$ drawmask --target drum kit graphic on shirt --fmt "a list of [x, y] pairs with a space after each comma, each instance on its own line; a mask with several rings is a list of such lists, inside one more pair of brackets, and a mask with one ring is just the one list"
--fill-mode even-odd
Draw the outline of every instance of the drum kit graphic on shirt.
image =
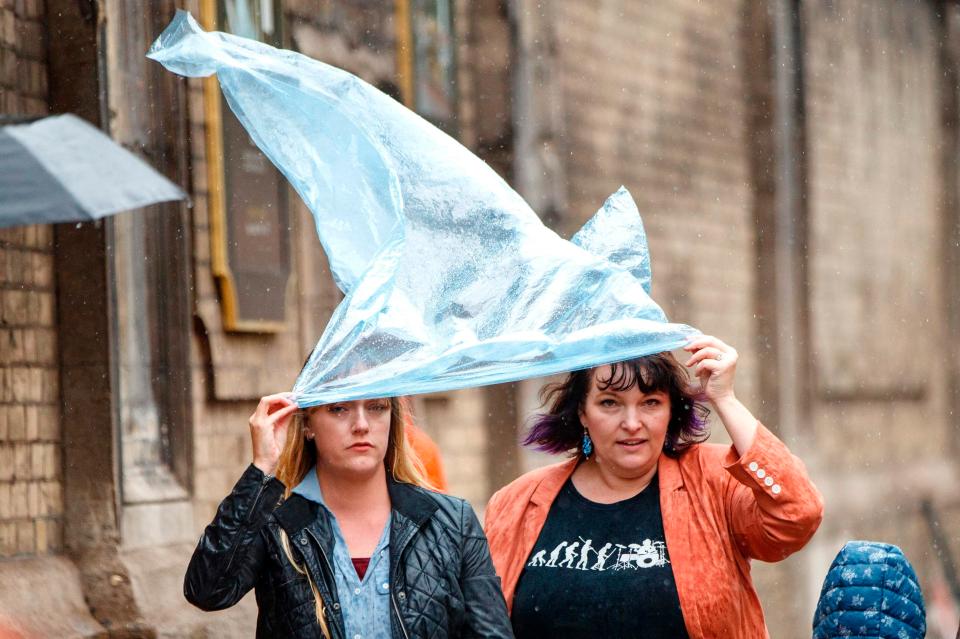
[[668, 562], [665, 543], [661, 541], [653, 541], [646, 539], [640, 544], [635, 543], [623, 544], [608, 542], [598, 549], [593, 548], [592, 540], [578, 537], [579, 541], [561, 542], [551, 551], [544, 549], [535, 553], [528, 563], [526, 567], [559, 568], [582, 570], [634, 570], [665, 566]]

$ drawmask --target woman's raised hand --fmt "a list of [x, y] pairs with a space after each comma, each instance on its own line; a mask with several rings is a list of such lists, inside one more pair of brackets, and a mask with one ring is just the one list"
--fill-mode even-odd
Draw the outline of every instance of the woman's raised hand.
[[693, 339], [682, 348], [692, 354], [686, 365], [693, 368], [694, 373], [700, 381], [701, 387], [706, 399], [715, 404], [720, 400], [734, 398], [734, 380], [738, 354], [736, 350], [715, 337], [705, 335]]
[[253, 453], [253, 464], [267, 475], [274, 475], [287, 437], [287, 431], [293, 416], [299, 409], [291, 393], [282, 393], [262, 397], [249, 422]]
[[740, 455], [746, 454], [752, 446], [758, 429], [758, 422], [752, 414], [734, 395], [734, 384], [735, 370], [738, 358], [737, 351], [717, 338], [710, 336], [699, 336], [683, 347], [692, 354], [686, 365], [691, 366], [699, 379], [704, 396], [712, 405], [731, 438], [734, 446]]

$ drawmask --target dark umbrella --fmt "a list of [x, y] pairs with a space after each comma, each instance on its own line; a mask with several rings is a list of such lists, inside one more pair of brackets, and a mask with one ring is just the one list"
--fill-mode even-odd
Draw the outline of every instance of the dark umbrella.
[[43, 118], [29, 123], [0, 126], [0, 227], [74, 221], [90, 221], [115, 213], [160, 202], [185, 199], [186, 193], [139, 158], [116, 143], [94, 126], [75, 116], [67, 114]]

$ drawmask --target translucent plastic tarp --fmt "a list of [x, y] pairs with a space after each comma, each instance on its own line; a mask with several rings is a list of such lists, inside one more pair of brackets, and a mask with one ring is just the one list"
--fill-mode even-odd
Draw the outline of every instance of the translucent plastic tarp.
[[203, 31], [189, 14], [180, 11], [147, 55], [177, 74], [198, 77], [216, 74], [226, 100], [256, 143], [293, 184], [311, 210], [336, 282], [345, 294], [293, 388], [301, 407], [346, 400], [444, 391], [548, 375], [678, 348], [697, 330], [670, 322], [649, 295], [651, 271], [646, 239], [635, 203], [623, 187], [610, 197], [598, 214], [569, 242], [556, 235], [492, 169], [453, 139], [402, 105], [351, 74], [299, 54], [227, 34]]

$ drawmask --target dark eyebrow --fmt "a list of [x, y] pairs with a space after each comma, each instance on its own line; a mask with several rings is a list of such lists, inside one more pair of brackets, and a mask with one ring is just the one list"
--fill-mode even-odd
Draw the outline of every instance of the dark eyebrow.
[[622, 394], [622, 392], [614, 388], [607, 388], [601, 389], [597, 388], [596, 391], [597, 395], [602, 395], [606, 394], [607, 395], [618, 396]]

